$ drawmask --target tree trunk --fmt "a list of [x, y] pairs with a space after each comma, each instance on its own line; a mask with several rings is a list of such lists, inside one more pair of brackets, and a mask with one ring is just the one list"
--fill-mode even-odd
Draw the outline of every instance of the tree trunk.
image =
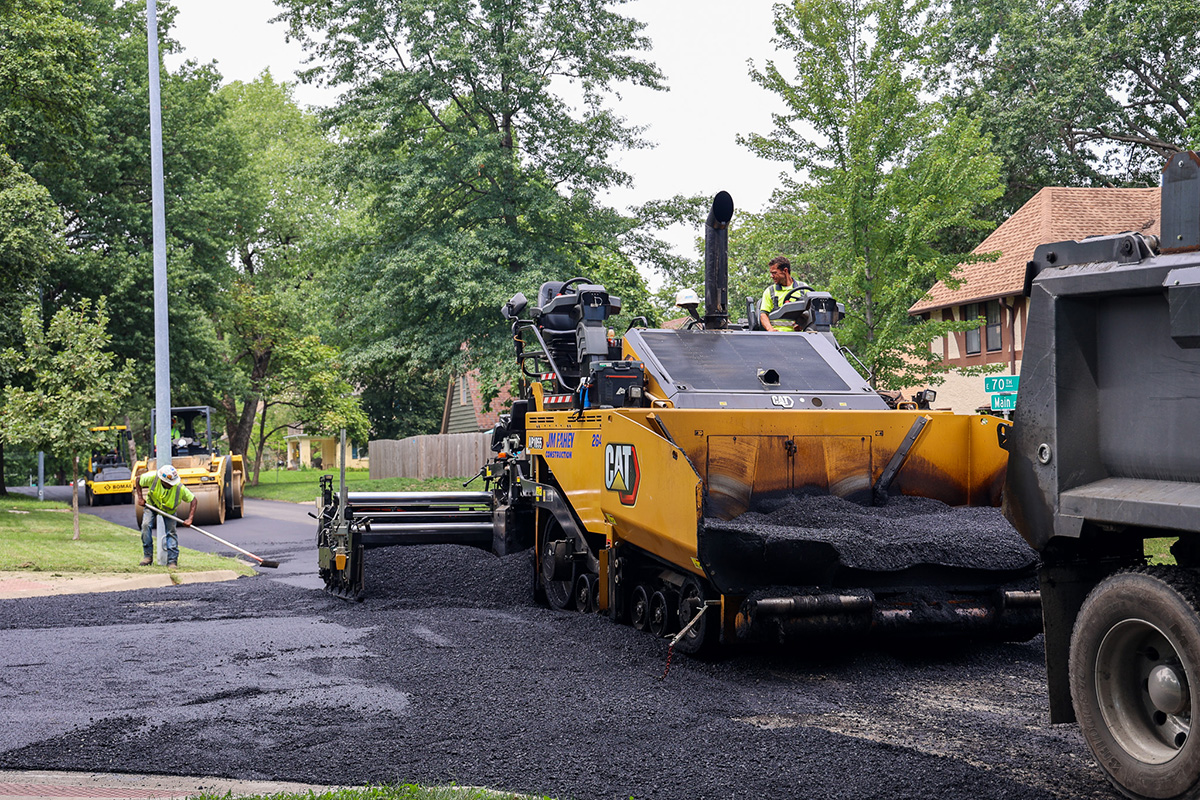
[[237, 410], [237, 403], [235, 397], [227, 396], [222, 399], [222, 406], [226, 414], [226, 432], [229, 439], [230, 452], [246, 457], [253, 431], [253, 426], [257, 412], [260, 396], [254, 393], [245, 399], [240, 414]]
[[130, 417], [126, 414], [123, 418], [128, 436], [126, 443], [128, 454], [128, 462], [131, 470], [136, 463], [137, 459], [136, 446], [132, 434], [132, 427]]
[[0, 441], [0, 496], [7, 496], [6, 480], [3, 477], [5, 473], [5, 464], [3, 443]]
[[259, 433], [256, 457], [254, 465], [254, 473], [252, 485], [257, 486], [259, 482], [263, 451], [265, 446], [266, 437], [265, 426], [268, 404], [264, 403], [261, 416], [259, 420]]
[[73, 540], [80, 540], [80, 525], [78, 495], [78, 473], [79, 459], [78, 454], [74, 454], [72, 460], [73, 465], [72, 490], [73, 534]]

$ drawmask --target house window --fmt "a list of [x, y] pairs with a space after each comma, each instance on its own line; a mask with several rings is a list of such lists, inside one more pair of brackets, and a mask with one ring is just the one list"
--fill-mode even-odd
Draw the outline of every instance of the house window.
[[467, 381], [467, 377], [464, 375], [460, 377], [459, 382], [460, 405], [469, 405], [469, 395]]
[[991, 300], [986, 305], [986, 347], [989, 352], [995, 352], [1001, 349], [1001, 321], [1000, 304], [998, 300]]
[[[977, 327], [966, 331], [966, 353], [969, 355], [978, 355], [981, 351], [981, 330]], [[972, 303], [964, 306], [963, 320], [977, 320], [981, 315], [980, 303]]]
[[368, 446], [363, 444], [351, 443], [351, 459], [364, 459], [368, 457]]

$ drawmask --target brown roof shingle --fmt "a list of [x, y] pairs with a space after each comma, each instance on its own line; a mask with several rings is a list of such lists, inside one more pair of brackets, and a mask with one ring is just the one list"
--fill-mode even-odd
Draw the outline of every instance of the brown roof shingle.
[[954, 276], [962, 281], [958, 289], [952, 289], [943, 282], [936, 283], [924, 297], [908, 310], [912, 314], [1018, 294], [1022, 291], [1026, 264], [1039, 244], [1131, 231], [1159, 234], [1159, 188], [1134, 189], [1047, 187], [1041, 190], [971, 252], [978, 254], [1000, 251], [998, 261], [958, 265]]

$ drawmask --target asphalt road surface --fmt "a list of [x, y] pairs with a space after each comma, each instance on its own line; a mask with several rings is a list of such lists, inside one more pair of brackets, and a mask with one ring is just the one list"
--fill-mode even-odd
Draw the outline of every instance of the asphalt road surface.
[[[455, 546], [388, 548], [368, 552], [366, 602], [351, 604], [323, 594], [315, 580], [314, 527], [305, 507], [251, 500], [246, 517], [213, 531], [283, 565], [279, 575], [117, 593], [0, 600], [0, 768], [138, 772], [346, 785], [389, 782], [458, 783], [565, 798], [1115, 798], [1073, 726], [1049, 726], [1040, 638], [1025, 644], [906, 643], [888, 648], [817, 642], [800, 651], [743, 653], [710, 662], [675, 656], [666, 679], [667, 643], [595, 615], [550, 611], [531, 602], [529, 555], [504, 557]], [[131, 517], [129, 506], [91, 510]], [[202, 536], [183, 544], [209, 550]]]

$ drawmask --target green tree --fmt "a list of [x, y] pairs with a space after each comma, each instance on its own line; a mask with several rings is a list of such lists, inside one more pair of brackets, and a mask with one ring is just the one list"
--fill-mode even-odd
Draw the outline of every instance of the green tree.
[[281, 0], [282, 17], [321, 65], [309, 76], [346, 89], [327, 119], [344, 143], [339, 178], [372, 194], [370, 242], [337, 291], [353, 298], [340, 327], [353, 345], [348, 362], [358, 375], [430, 375], [464, 352], [473, 363], [492, 368], [507, 355], [506, 325], [495, 310], [517, 291], [535, 292], [542, 281], [588, 273], [606, 252], [645, 246], [630, 237], [637, 225], [596, 201], [600, 192], [630, 180], [610, 162], [615, 148], [643, 146], [638, 132], [603, 104], [621, 83], [660, 88], [661, 74], [635, 55], [649, 46], [640, 23], [612, 11], [612, 0], [445, 3], [438, 0], [328, 3], [321, 0]]
[[[56, 68], [41, 70], [39, 91], [58, 105], [28, 102], [15, 120], [36, 119], [39, 126], [8, 139], [10, 156], [46, 188], [65, 218], [67, 252], [55, 260], [42, 285], [47, 309], [70, 306], [82, 299], [107, 295], [114, 349], [125, 358], [138, 358], [134, 402], [148, 403], [153, 384], [152, 280], [149, 125], [144, 3], [112, 0], [81, 0], [68, 4], [50, 4], [69, 17], [70, 30], [78, 30], [79, 49], [88, 58], [44, 58]], [[162, 70], [164, 149], [173, 392], [182, 403], [212, 403], [230, 377], [213, 320], [220, 316], [224, 291], [232, 281], [232, 268], [225, 255], [231, 250], [239, 197], [234, 179], [245, 157], [223, 119], [224, 105], [215, 94], [221, 78], [212, 67], [188, 63], [174, 71]], [[159, 5], [161, 50], [165, 54], [179, 49], [169, 34], [176, 10], [169, 4]], [[41, 0], [13, 0], [18, 4], [36, 4]], [[60, 124], [66, 108], [74, 115]]]
[[[287, 85], [275, 82], [267, 71], [250, 83], [235, 82], [220, 89], [219, 97], [228, 106], [224, 120], [247, 157], [236, 177], [239, 210], [232, 258], [235, 271], [218, 324], [236, 380], [226, 386], [221, 399], [231, 450], [248, 454], [257, 415], [262, 433], [268, 408], [262, 403], [281, 370], [297, 370], [302, 363], [323, 371], [329, 359], [308, 359], [289, 350], [310, 346], [330, 324], [319, 308], [323, 274], [345, 259], [343, 232], [356, 229], [362, 201], [353, 193], [333, 190], [318, 169], [334, 150], [313, 115], [298, 108]], [[256, 462], [261, 456], [263, 438], [260, 434]]]
[[97, 30], [64, 14], [63, 3], [52, 0], [9, 0], [0, 4], [0, 141], [11, 151], [32, 156], [26, 164], [34, 179], [43, 180], [45, 168], [68, 169], [85, 148], [89, 114], [94, 104]]
[[1196, 103], [1200, 93], [1200, 16], [1194, 3], [1171, 0], [987, 0], [982, 1], [946, 0], [938, 9], [930, 37], [933, 74], [939, 77], [948, 103], [978, 119], [995, 142], [1007, 180], [1007, 192], [995, 209], [995, 218], [1004, 219], [1045, 185], [1156, 185], [1164, 156], [1198, 144]]
[[[46, 272], [48, 266], [62, 250], [62, 218], [46, 190], [25, 173], [0, 146], [0, 348], [14, 346], [19, 340], [20, 309], [38, 298], [36, 289]], [[10, 376], [9, 371], [0, 364], [0, 405], [2, 405]], [[5, 462], [3, 440], [0, 438], [0, 476], [4, 471]], [[8, 491], [0, 480], [0, 495]]]
[[106, 444], [107, 433], [93, 433], [88, 428], [111, 419], [128, 394], [134, 366], [128, 362], [121, 363], [116, 355], [106, 349], [112, 340], [107, 330], [109, 318], [103, 297], [93, 306], [88, 300], [81, 301], [76, 308], [62, 308], [55, 313], [47, 328], [43, 328], [39, 306], [31, 305], [20, 314], [25, 347], [5, 349], [2, 359], [8, 368], [29, 378], [29, 388], [17, 386], [8, 389], [0, 416], [0, 438], [7, 442], [27, 445], [31, 448], [69, 455], [72, 463], [72, 502], [75, 540], [80, 538], [78, 510], [79, 455]]
[[[290, 426], [299, 426], [309, 433], [336, 433], [345, 427], [349, 441], [362, 442], [368, 439], [369, 421], [352, 386], [342, 377], [343, 371], [336, 349], [311, 336], [290, 343], [279, 351], [278, 362], [267, 380], [262, 383], [258, 434], [255, 443], [253, 485], [258, 484], [264, 450], [274, 435]], [[276, 425], [267, 428], [268, 412]]]
[[772, 134], [745, 136], [742, 141], [760, 156], [792, 164], [797, 176], [785, 182], [781, 199], [801, 207], [799, 237], [805, 244], [805, 261], [830, 268], [829, 289], [847, 306], [839, 337], [870, 369], [872, 385], [894, 389], [929, 381], [942, 366], [928, 344], [954, 327], [954, 323], [913, 323], [906, 310], [938, 280], [952, 280], [953, 268], [969, 256], [939, 250], [937, 245], [950, 231], [971, 230], [979, 236], [992, 225], [974, 217], [975, 209], [1000, 196], [999, 163], [976, 122], [926, 100], [915, 67], [924, 35], [922, 3], [902, 0], [801, 0], [775, 9], [776, 45], [793, 56], [794, 82], [773, 61], [751, 72], [754, 80], [782, 97], [787, 110], [775, 116]]

